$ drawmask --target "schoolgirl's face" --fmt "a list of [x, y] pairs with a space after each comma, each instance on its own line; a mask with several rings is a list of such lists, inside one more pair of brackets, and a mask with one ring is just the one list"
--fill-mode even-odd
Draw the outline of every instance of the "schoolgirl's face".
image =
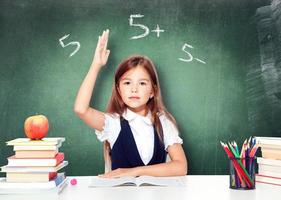
[[127, 106], [132, 111], [144, 116], [147, 114], [147, 104], [148, 100], [154, 96], [153, 88], [151, 79], [147, 71], [142, 66], [138, 66], [129, 70], [125, 73], [123, 75], [120, 79], [118, 87], [118, 91], [123, 101]]

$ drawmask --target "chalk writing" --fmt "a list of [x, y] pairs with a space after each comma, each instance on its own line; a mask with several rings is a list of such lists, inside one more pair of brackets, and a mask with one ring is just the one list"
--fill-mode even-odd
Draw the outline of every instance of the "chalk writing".
[[76, 49], [68, 56], [71, 57], [76, 53], [77, 53], [80, 48], [80, 43], [76, 41], [74, 41], [70, 42], [66, 44], [62, 41], [68, 38], [70, 34], [66, 34], [68, 35], [65, 35], [61, 38], [59, 40], [60, 45], [64, 48], [70, 45], [72, 45], [76, 46]]
[[[138, 14], [132, 14], [131, 16], [130, 14], [129, 21], [129, 25], [132, 26], [138, 27], [142, 29], [143, 29], [144, 32], [142, 34], [131, 37], [130, 39], [138, 39], [146, 37], [150, 32], [150, 31], [148, 27], [142, 24], [138, 24], [134, 23], [134, 18], [140, 18], [144, 17], [144, 15]], [[164, 30], [160, 29], [159, 25], [157, 23], [156, 29], [152, 30], [151, 32], [155, 32], [157, 36], [158, 37], [159, 37], [161, 32], [164, 32]]]
[[160, 32], [164, 32], [164, 30], [160, 29], [158, 24], [157, 23], [156, 29], [155, 29], [150, 32], [156, 32], [158, 38], [160, 36]]
[[196, 58], [194, 58], [192, 54], [188, 51], [185, 49], [188, 48], [193, 49], [194, 48], [193, 46], [186, 43], [185, 43], [182, 48], [182, 52], [183, 51], [187, 54], [188, 58], [180, 58], [178, 59], [184, 62], [190, 62], [194, 60], [192, 59], [194, 59], [201, 63], [206, 64], [206, 62], [200, 59]]

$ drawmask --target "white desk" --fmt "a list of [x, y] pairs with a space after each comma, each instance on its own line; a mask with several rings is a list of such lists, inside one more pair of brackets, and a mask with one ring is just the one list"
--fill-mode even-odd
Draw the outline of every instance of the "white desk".
[[70, 184], [65, 188], [60, 195], [50, 197], [44, 194], [42, 194], [39, 199], [38, 196], [0, 195], [0, 200], [14, 200], [23, 199], [30, 200], [34, 199], [39, 200], [51, 199], [64, 200], [196, 200], [213, 200], [211, 199], [218, 200], [218, 199], [225, 200], [281, 200], [281, 187], [272, 185], [256, 183], [256, 189], [252, 190], [237, 190], [229, 189], [229, 176], [215, 175], [190, 175], [186, 177], [186, 187], [164, 187], [150, 186], [136, 187], [132, 186], [124, 187], [98, 188], [89, 188], [88, 186], [91, 178], [90, 176], [76, 177], [69, 177], [69, 181], [73, 178], [77, 178], [77, 185], [73, 186]]

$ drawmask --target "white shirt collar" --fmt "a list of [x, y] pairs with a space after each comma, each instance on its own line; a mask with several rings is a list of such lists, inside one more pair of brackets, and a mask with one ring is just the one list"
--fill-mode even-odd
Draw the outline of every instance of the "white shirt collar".
[[122, 115], [127, 121], [131, 121], [136, 119], [136, 118], [140, 119], [149, 125], [153, 124], [152, 123], [151, 118], [151, 111], [149, 110], [148, 114], [146, 116], [142, 116], [134, 112], [127, 108], [123, 114]]

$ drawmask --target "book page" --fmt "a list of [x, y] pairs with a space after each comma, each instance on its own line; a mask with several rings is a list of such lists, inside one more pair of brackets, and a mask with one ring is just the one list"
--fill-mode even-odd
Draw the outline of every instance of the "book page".
[[106, 187], [123, 186], [136, 186], [135, 179], [134, 177], [129, 177], [111, 178], [104, 178], [96, 176], [94, 176], [91, 180], [89, 187]]
[[161, 177], [145, 176], [141, 176], [136, 178], [136, 184], [139, 186], [161, 186], [178, 187], [182, 187], [186, 185], [185, 182], [185, 176], [167, 177]]

